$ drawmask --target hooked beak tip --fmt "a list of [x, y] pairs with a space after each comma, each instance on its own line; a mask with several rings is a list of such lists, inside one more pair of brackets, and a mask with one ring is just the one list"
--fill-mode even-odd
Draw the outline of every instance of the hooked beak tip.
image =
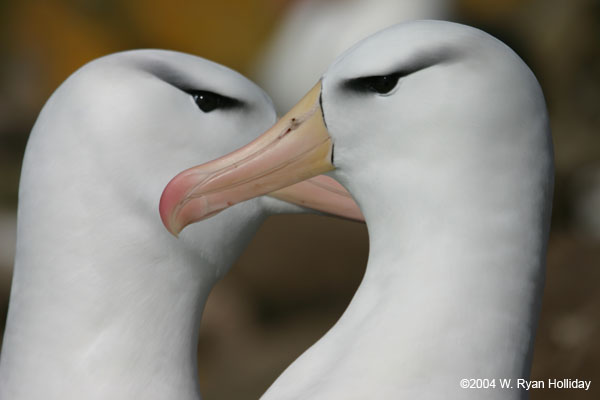
[[180, 232], [181, 234], [182, 229], [178, 227], [175, 227], [174, 224], [171, 224], [171, 225], [167, 227], [168, 231], [176, 238], [178, 239], [179, 237]]
[[178, 238], [181, 231], [183, 229], [177, 221], [177, 211], [176, 213], [177, 206], [173, 204], [173, 200], [172, 196], [167, 197], [164, 190], [159, 203], [159, 213], [162, 222], [164, 226], [174, 237]]

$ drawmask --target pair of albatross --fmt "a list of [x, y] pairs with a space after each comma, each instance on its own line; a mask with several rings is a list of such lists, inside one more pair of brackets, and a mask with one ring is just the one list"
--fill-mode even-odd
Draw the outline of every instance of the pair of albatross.
[[[370, 253], [365, 277], [350, 305], [334, 327], [286, 370], [264, 395], [264, 399], [410, 399], [471, 398], [518, 399], [527, 395], [515, 386], [511, 389], [461, 389], [461, 378], [528, 378], [532, 346], [541, 295], [553, 180], [552, 148], [543, 96], [533, 73], [506, 45], [478, 30], [453, 23], [421, 21], [394, 26], [360, 42], [336, 60], [305, 98], [261, 137], [231, 154], [177, 175], [162, 193], [160, 212], [166, 226], [179, 240], [160, 230], [153, 212], [161, 186], [179, 165], [201, 155], [214, 159], [244, 140], [238, 136], [266, 128], [273, 120], [270, 104], [259, 90], [237, 75], [205, 61], [171, 53], [127, 53], [90, 64], [63, 85], [44, 108], [28, 145], [20, 194], [17, 262], [0, 370], [1, 398], [158, 398], [198, 399], [200, 395], [195, 374], [195, 340], [203, 303], [214, 281], [223, 274], [267, 211], [294, 207], [266, 197], [257, 197], [326, 172], [350, 190], [364, 214], [370, 235]], [[187, 93], [211, 112], [192, 114]], [[186, 225], [225, 210], [218, 215], [181, 231]], [[204, 72], [191, 79], [192, 64]], [[231, 134], [220, 145], [216, 135]], [[91, 115], [97, 117], [93, 127], [86, 123]], [[105, 111], [111, 118], [97, 118]]]

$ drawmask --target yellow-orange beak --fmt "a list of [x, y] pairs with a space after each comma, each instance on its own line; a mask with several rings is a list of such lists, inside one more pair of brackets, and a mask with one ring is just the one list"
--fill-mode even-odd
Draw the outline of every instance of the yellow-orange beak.
[[171, 180], [163, 192], [159, 208], [163, 223], [172, 234], [177, 235], [187, 225], [214, 215], [230, 206], [268, 193], [274, 197], [342, 217], [364, 221], [363, 216], [351, 197], [340, 184], [330, 178], [323, 176], [304, 181], [315, 176], [334, 169], [331, 159], [332, 153], [332, 141], [325, 126], [319, 101], [321, 86], [319, 81], [304, 98], [272, 127], [251, 143], [221, 158], [184, 171]]

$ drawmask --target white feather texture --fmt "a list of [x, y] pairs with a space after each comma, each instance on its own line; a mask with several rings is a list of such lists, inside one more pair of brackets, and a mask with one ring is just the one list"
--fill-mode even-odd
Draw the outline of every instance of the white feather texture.
[[[215, 282], [225, 274], [270, 210], [261, 199], [228, 210], [208, 221], [188, 227], [177, 240], [164, 229], [158, 213], [159, 198], [167, 182], [181, 170], [227, 153], [251, 140], [275, 121], [274, 106], [261, 89], [234, 71], [201, 58], [174, 52], [148, 50], [119, 53], [91, 62], [72, 75], [49, 99], [31, 132], [22, 169], [19, 198], [16, 260], [9, 310], [0, 363], [0, 399], [199, 399], [196, 352], [199, 321], [207, 295]], [[210, 91], [242, 101], [244, 106], [233, 109], [202, 112], [187, 91], [193, 89]]]
[[[553, 181], [552, 145], [543, 93], [533, 73], [513, 51], [496, 39], [477, 29], [441, 21], [418, 21], [391, 27], [364, 40], [339, 57], [322, 77], [322, 107], [324, 118], [334, 143], [334, 163], [337, 169], [330, 173], [350, 190], [365, 215], [370, 237], [370, 254], [365, 276], [348, 309], [329, 332], [288, 367], [262, 398], [267, 399], [523, 399], [528, 393], [517, 388], [516, 379], [529, 377], [533, 342], [542, 293]], [[387, 75], [397, 72], [402, 74], [395, 88], [385, 94], [350, 89], [347, 81], [358, 78]], [[460, 380], [466, 378], [512, 379], [514, 389], [461, 389]]]

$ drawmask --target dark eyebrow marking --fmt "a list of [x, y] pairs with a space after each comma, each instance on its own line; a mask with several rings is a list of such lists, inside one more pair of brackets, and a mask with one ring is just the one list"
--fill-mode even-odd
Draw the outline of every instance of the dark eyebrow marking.
[[178, 70], [161, 60], [153, 59], [149, 60], [143, 60], [146, 62], [140, 62], [140, 67], [144, 70], [162, 81], [175, 87], [183, 91], [187, 92], [186, 87], [192, 79], [186, 76], [183, 72]]
[[379, 92], [374, 88], [373, 84], [383, 78], [388, 78], [396, 82], [400, 79], [433, 66], [438, 65], [452, 61], [456, 59], [459, 53], [458, 49], [450, 48], [445, 48], [434, 51], [423, 51], [419, 54], [412, 57], [413, 62], [399, 68], [392, 70], [388, 73], [384, 73], [376, 75], [358, 77], [345, 80], [341, 84], [344, 89], [356, 92]]
[[385, 75], [370, 76], [355, 78], [347, 80], [343, 84], [345, 88], [355, 92], [370, 92], [383, 94], [388, 93], [397, 85], [398, 81], [401, 77], [406, 76], [405, 74], [398, 72]]
[[175, 68], [161, 60], [154, 59], [150, 60], [143, 60], [147, 62], [140, 63], [140, 67], [147, 72], [164, 82], [192, 96], [196, 100], [197, 96], [207, 95], [218, 100], [218, 108], [225, 109], [242, 108], [246, 106], [245, 102], [239, 99], [228, 96], [205, 88], [197, 87], [191, 84], [194, 80], [183, 72]]

